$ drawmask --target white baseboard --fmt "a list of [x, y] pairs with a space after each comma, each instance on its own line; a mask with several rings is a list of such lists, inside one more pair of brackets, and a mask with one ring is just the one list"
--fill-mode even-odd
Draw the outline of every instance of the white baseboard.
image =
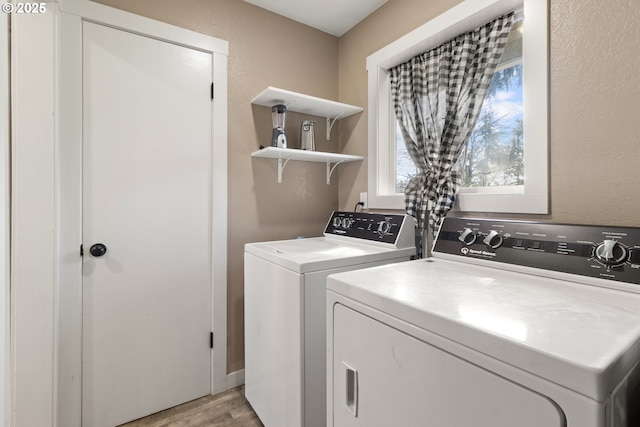
[[245, 370], [243, 369], [227, 374], [227, 389], [231, 389], [245, 384]]

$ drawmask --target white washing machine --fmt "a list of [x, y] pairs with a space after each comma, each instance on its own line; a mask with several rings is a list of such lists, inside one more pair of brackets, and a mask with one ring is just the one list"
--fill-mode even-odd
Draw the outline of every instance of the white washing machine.
[[327, 280], [328, 426], [339, 427], [353, 426], [526, 427], [640, 427], [640, 229], [447, 218], [434, 245], [434, 258], [332, 275]]
[[410, 216], [343, 212], [333, 212], [322, 237], [246, 244], [245, 249], [245, 396], [266, 427], [326, 427], [326, 278], [329, 274], [409, 260], [415, 253], [415, 222]]

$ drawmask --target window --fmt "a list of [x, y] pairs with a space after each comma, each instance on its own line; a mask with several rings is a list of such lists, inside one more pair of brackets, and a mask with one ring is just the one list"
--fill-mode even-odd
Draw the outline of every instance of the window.
[[494, 77], [473, 135], [460, 157], [457, 167], [463, 174], [463, 183], [458, 196], [457, 208], [464, 211], [548, 213], [547, 167], [547, 2], [498, 0], [490, 0], [482, 5], [473, 0], [467, 0], [367, 58], [367, 67], [369, 75], [369, 204], [371, 208], [404, 209], [403, 190], [409, 177], [415, 173], [415, 168], [404, 147], [390, 101], [388, 69], [457, 35], [483, 24], [500, 15], [512, 10], [524, 10], [524, 19], [517, 22], [512, 30], [507, 47]]
[[[396, 157], [394, 162], [396, 166], [395, 181], [395, 193], [402, 194], [411, 177], [416, 174], [418, 170], [406, 149], [397, 120], [394, 117], [395, 127], [395, 135], [393, 136], [395, 144], [395, 153]], [[389, 161], [393, 161], [391, 158]]]
[[[523, 19], [514, 22], [504, 52], [493, 77], [475, 128], [458, 161], [457, 168], [462, 174], [462, 187], [513, 186], [524, 185], [523, 133], [522, 66], [522, 43]], [[418, 172], [407, 151], [396, 118], [392, 117], [395, 124], [396, 165], [395, 184], [396, 193], [402, 193], [411, 176]]]

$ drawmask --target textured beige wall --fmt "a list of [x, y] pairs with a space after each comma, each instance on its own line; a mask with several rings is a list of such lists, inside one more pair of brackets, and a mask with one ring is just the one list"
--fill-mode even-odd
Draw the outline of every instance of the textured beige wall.
[[[637, 0], [598, 1], [550, 0], [550, 175], [551, 215], [520, 217], [559, 222], [640, 226], [640, 71], [640, 11]], [[421, 0], [391, 0], [342, 37], [339, 42], [339, 100], [367, 107], [367, 79], [364, 60], [369, 55], [459, 2], [455, 0], [441, 0], [425, 2]], [[349, 209], [358, 201], [359, 193], [367, 190], [367, 168], [365, 163], [358, 169], [345, 169], [340, 175], [340, 207]], [[362, 154], [367, 152], [367, 111], [347, 132], [343, 133], [341, 143], [345, 152]]]
[[637, 0], [590, 1], [553, 0], [551, 4], [551, 117], [550, 124], [552, 219], [557, 222], [575, 222], [640, 226], [640, 8]]
[[[228, 373], [244, 368], [243, 317], [243, 248], [246, 242], [294, 238], [299, 235], [314, 236], [320, 235], [332, 210], [338, 206], [338, 190], [336, 178], [327, 186], [324, 165], [290, 161], [285, 170], [283, 184], [276, 183], [276, 160], [252, 159], [249, 155], [261, 145], [269, 146], [271, 136], [271, 113], [269, 108], [250, 105], [250, 100], [269, 85], [331, 99], [337, 99], [338, 91], [338, 38], [266, 11], [239, 0], [184, 0], [180, 1], [158, 0], [99, 0], [104, 4], [229, 41], [228, 90], [228, 237]], [[289, 113], [286, 128], [289, 146], [298, 147], [300, 122], [311, 117]], [[336, 139], [326, 143], [324, 122], [319, 119], [316, 130], [317, 150], [338, 151], [337, 130], [332, 132]]]

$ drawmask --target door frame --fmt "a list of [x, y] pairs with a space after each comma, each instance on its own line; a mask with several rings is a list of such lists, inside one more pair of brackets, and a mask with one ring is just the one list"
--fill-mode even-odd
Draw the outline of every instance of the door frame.
[[[12, 38], [12, 55], [22, 55], [28, 59], [12, 61], [12, 76], [39, 76], [39, 90], [31, 89], [24, 78], [12, 80], [12, 146], [24, 148], [12, 150], [12, 217], [21, 220], [12, 222], [12, 289], [22, 293], [11, 297], [12, 332], [11, 343], [12, 404], [10, 425], [39, 425], [80, 426], [82, 412], [82, 265], [79, 253], [82, 235], [82, 21], [88, 21], [211, 53], [215, 96], [212, 106], [212, 171], [211, 228], [212, 328], [214, 339], [211, 362], [211, 394], [227, 390], [227, 273], [227, 70], [228, 42], [85, 0], [62, 0], [46, 4], [46, 26], [32, 24], [34, 20], [12, 15], [12, 25], [17, 31]], [[30, 121], [22, 120], [29, 111]], [[29, 37], [21, 36], [29, 30]], [[43, 80], [42, 75], [52, 76]]]
[[9, 66], [10, 62], [9, 43], [9, 16], [0, 18], [0, 71], [0, 425], [6, 425], [6, 410], [9, 406], [7, 397], [11, 395], [7, 391], [10, 387], [10, 379], [7, 368], [9, 359], [8, 344], [10, 307], [9, 303], [10, 263], [10, 227], [10, 132], [10, 123]]

